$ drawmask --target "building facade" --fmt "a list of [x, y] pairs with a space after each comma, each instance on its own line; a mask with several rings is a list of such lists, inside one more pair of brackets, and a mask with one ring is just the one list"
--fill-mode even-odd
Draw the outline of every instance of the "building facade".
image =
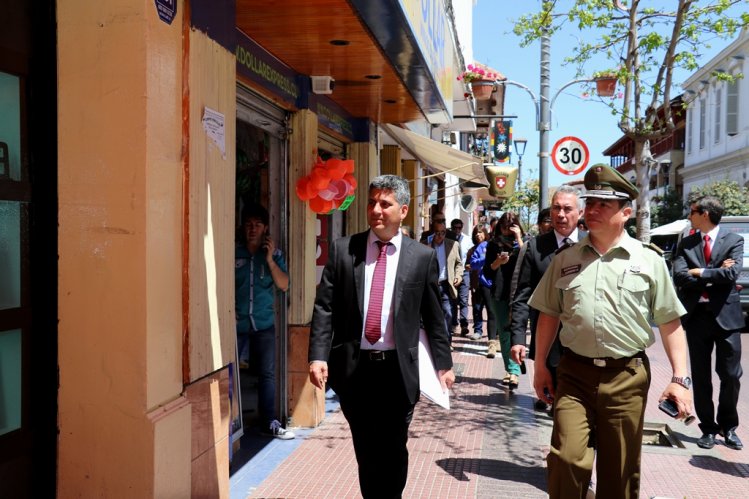
[[[745, 28], [735, 40], [687, 79], [683, 86], [688, 104], [684, 168], [682, 172], [685, 202], [691, 189], [716, 181], [731, 180], [744, 187], [749, 187], [749, 115], [745, 112], [749, 107], [749, 80], [746, 76], [749, 69], [749, 29]], [[732, 83], [720, 78], [721, 73], [737, 77]]]
[[[228, 497], [229, 460], [242, 427], [242, 376], [236, 368], [233, 260], [239, 211], [246, 202], [258, 202], [270, 209], [270, 230], [289, 262], [290, 290], [277, 298], [279, 413], [292, 426], [317, 426], [324, 416], [324, 396], [307, 382], [307, 337], [315, 289], [329, 240], [364, 229], [367, 185], [380, 172], [401, 174], [414, 181], [413, 226], [423, 223], [418, 216], [429, 211], [425, 191], [428, 175], [439, 174], [446, 185], [482, 179], [481, 162], [431, 138], [432, 134], [470, 130], [471, 120], [451, 128], [454, 115], [474, 112], [455, 76], [462, 68], [464, 56], [457, 35], [455, 11], [470, 10], [471, 0], [449, 2], [404, 0], [368, 1], [171, 0], [94, 2], [1, 0], [9, 28], [0, 33], [0, 275], [0, 495], [24, 497]], [[355, 198], [347, 210], [316, 214], [294, 191], [300, 178], [309, 175], [319, 158], [354, 160]], [[410, 150], [396, 138], [403, 130], [421, 137]]]

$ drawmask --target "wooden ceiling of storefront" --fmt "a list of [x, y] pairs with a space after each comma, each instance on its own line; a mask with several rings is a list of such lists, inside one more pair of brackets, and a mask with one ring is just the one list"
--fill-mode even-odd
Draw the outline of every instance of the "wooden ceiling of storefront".
[[[355, 117], [368, 117], [377, 123], [401, 123], [424, 119], [423, 114], [395, 71], [352, 8], [346, 0], [237, 0], [237, 27], [276, 57], [298, 72], [306, 75], [331, 76], [335, 79], [335, 87], [330, 97]], [[347, 40], [351, 44], [344, 46], [331, 45], [330, 40]], [[381, 79], [376, 80], [368, 79], [366, 75], [381, 75]]]

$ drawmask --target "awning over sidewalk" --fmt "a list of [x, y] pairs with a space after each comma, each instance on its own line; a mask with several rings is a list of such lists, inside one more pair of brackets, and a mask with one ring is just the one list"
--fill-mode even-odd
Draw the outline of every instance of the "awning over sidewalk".
[[431, 139], [390, 124], [383, 124], [383, 129], [402, 147], [426, 165], [436, 170], [454, 175], [464, 180], [488, 186], [484, 173], [482, 160], [462, 151], [453, 148]]

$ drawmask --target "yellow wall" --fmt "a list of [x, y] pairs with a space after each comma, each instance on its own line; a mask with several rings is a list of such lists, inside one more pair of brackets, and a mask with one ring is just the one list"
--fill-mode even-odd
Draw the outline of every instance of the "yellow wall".
[[[228, 364], [234, 359], [236, 322], [234, 310], [234, 238], [236, 123], [236, 61], [234, 55], [200, 32], [191, 30], [189, 63], [190, 127], [189, 150], [189, 332], [189, 382], [194, 381]], [[225, 122], [225, 152], [223, 156], [215, 143], [210, 140], [203, 127], [202, 120], [206, 107], [223, 114]]]
[[[59, 404], [58, 497], [190, 497], [191, 408], [183, 395], [183, 317], [182, 313], [183, 181], [182, 91], [183, 86], [183, 2], [177, 2], [177, 16], [170, 26], [159, 19], [153, 2], [114, 0], [103, 2], [75, 2], [60, 0], [57, 5], [58, 39], [59, 195]], [[206, 165], [218, 163], [207, 154], [203, 160]]]

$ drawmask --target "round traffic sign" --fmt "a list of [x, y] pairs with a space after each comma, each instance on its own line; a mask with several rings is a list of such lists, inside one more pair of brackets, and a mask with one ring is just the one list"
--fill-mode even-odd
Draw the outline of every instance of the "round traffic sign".
[[554, 167], [563, 174], [568, 175], [576, 175], [582, 172], [586, 167], [589, 161], [589, 151], [587, 146], [581, 139], [571, 136], [567, 136], [558, 140], [554, 145], [552, 149], [551, 156]]

